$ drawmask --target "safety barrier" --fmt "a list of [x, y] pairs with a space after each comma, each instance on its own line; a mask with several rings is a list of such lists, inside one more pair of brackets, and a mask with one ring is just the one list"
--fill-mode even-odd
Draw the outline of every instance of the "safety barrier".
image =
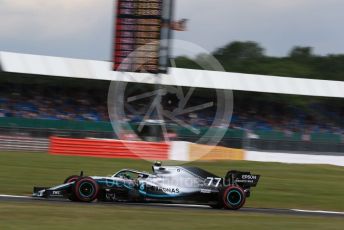
[[229, 148], [218, 146], [212, 146], [197, 144], [186, 142], [172, 142], [169, 154], [169, 159], [172, 160], [184, 161], [207, 160], [244, 160], [245, 152], [244, 150], [240, 149]]
[[62, 155], [85, 156], [107, 158], [122, 158], [141, 159], [164, 160], [195, 161], [193, 160], [244, 160], [244, 150], [238, 149], [234, 149], [216, 146], [210, 146], [195, 144], [187, 142], [154, 143], [150, 142], [127, 141], [104, 139], [75, 139], [69, 138], [51, 137], [50, 141], [49, 154]]
[[314, 155], [295, 153], [289, 153], [269, 152], [247, 151], [246, 150], [245, 156], [245, 160], [251, 161], [268, 162], [290, 163], [293, 164], [326, 164], [340, 166], [344, 166], [344, 156], [326, 155]]
[[235, 149], [216, 146], [211, 146], [196, 144], [185, 142], [155, 143], [148, 142], [128, 141], [97, 139], [77, 139], [52, 137], [50, 140], [49, 154], [81, 156], [108, 158], [123, 158], [138, 159], [161, 160], [193, 161], [198, 160], [242, 160], [268, 162], [294, 163], [305, 164], [329, 164], [333, 165], [344, 166], [344, 156], [320, 155], [308, 155], [297, 153], [279, 153], [267, 152], [247, 151], [240, 149]]
[[37, 151], [39, 152], [48, 150], [49, 140], [46, 138], [36, 138], [32, 137], [20, 136], [16, 135], [18, 136], [0, 136], [0, 150], [9, 151]]
[[51, 137], [50, 140], [49, 153], [56, 155], [62, 155], [85, 156], [90, 157], [113, 158], [147, 159], [158, 160], [168, 160], [168, 153], [170, 145], [165, 143], [155, 143], [147, 142], [127, 141], [115, 140], [93, 139], [77, 139], [67, 138]]
[[248, 150], [228, 148], [217, 146], [211, 146], [195, 144], [187, 142], [172, 142], [169, 154], [169, 159], [183, 161], [206, 160], [244, 160], [249, 161], [272, 162], [288, 163], [299, 164], [327, 164], [339, 166], [344, 166], [344, 156], [328, 155], [317, 155], [303, 154], [295, 152], [286, 153], [270, 152], [246, 151]]
[[244, 160], [244, 150], [240, 149], [236, 149], [223, 147], [219, 146], [211, 146], [195, 144], [190, 144], [189, 156], [189, 160], [193, 161], [194, 160]]

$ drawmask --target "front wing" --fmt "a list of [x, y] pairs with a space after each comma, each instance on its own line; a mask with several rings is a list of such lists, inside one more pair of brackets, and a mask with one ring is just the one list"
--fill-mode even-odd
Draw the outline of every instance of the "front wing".
[[71, 191], [71, 187], [73, 183], [66, 183], [68, 184], [63, 184], [58, 186], [52, 187], [34, 187], [33, 190], [33, 197], [44, 198], [68, 198], [69, 195]]

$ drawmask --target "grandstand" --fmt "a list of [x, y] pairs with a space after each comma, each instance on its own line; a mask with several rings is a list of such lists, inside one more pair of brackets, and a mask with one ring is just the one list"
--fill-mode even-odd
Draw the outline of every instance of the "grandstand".
[[[221, 88], [234, 90], [234, 109], [230, 127], [227, 131], [221, 145], [232, 147], [240, 147], [274, 150], [280, 150], [344, 152], [344, 123], [342, 118], [344, 114], [344, 107], [342, 101], [344, 94], [344, 82], [287, 78], [204, 71], [205, 75], [196, 70], [178, 69], [174, 68], [169, 76], [162, 75], [162, 84], [167, 85], [176, 84], [185, 87]], [[0, 57], [1, 75], [0, 108], [0, 130], [2, 135], [23, 135], [44, 138], [52, 135], [78, 137], [96, 137], [111, 138], [116, 137], [112, 130], [107, 109], [107, 96], [110, 80], [118, 80], [130, 82], [134, 85], [142, 83], [149, 84], [154, 83], [149, 76], [144, 78], [134, 73], [129, 77], [110, 71], [111, 63], [96, 61], [49, 57], [1, 52]], [[192, 117], [192, 125], [206, 131], [213, 120], [213, 111], [209, 109]], [[183, 128], [174, 126], [173, 130], [179, 140], [195, 141], [198, 136]], [[203, 89], [203, 93], [199, 93], [194, 100], [206, 103], [212, 89]], [[128, 119], [133, 125], [143, 120], [143, 113], [132, 114], [128, 113]], [[192, 76], [200, 80], [191, 82], [186, 76]]]

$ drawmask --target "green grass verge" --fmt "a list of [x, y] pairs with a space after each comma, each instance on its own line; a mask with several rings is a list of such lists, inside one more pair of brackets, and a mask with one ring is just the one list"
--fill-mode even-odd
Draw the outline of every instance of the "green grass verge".
[[[344, 189], [344, 167], [339, 167], [323, 165], [298, 165], [274, 163], [266, 163], [235, 161], [219, 162], [193, 162], [192, 165], [198, 166], [210, 171], [220, 176], [224, 176], [228, 169], [248, 170], [254, 173], [261, 174], [261, 180], [256, 188], [252, 188], [252, 196], [248, 200], [246, 206], [252, 207], [269, 208], [297, 208], [304, 209], [344, 211], [343, 193]], [[132, 168], [150, 171], [151, 162], [137, 160], [117, 159], [105, 159], [76, 157], [54, 156], [43, 153], [31, 153], [1, 152], [0, 157], [0, 194], [31, 194], [33, 185], [42, 186], [51, 186], [59, 184], [69, 175], [74, 174], [78, 174], [81, 169], [88, 175], [108, 175], [113, 173], [122, 168]]]
[[239, 212], [227, 211], [229, 212], [219, 211], [186, 210], [184, 211], [168, 209], [160, 210], [155, 208], [121, 207], [74, 204], [59, 204], [37, 203], [33, 204], [27, 203], [12, 203], [4, 202], [0, 204], [0, 229], [4, 229], [8, 230], [17, 229], [33, 230], [40, 229], [78, 229], [89, 230], [100, 229], [104, 230], [109, 229], [123, 230], [126, 229], [135, 230], [162, 229], [166, 230], [185, 229], [189, 230], [214, 229], [218, 230], [225, 229], [253, 229], [257, 230], [264, 229], [323, 229], [342, 229], [344, 222], [343, 218], [330, 217], [330, 218], [303, 216], [290, 216], [255, 214], [251, 214]]

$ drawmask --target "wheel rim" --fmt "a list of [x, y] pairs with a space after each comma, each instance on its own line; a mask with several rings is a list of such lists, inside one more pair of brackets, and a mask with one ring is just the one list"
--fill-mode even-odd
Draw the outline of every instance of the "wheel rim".
[[79, 193], [82, 197], [87, 198], [92, 197], [94, 193], [94, 185], [92, 183], [88, 182], [83, 182], [79, 187]]
[[227, 197], [227, 201], [231, 206], [235, 206], [241, 203], [242, 199], [242, 197], [241, 193], [237, 190], [232, 190], [228, 192]]

